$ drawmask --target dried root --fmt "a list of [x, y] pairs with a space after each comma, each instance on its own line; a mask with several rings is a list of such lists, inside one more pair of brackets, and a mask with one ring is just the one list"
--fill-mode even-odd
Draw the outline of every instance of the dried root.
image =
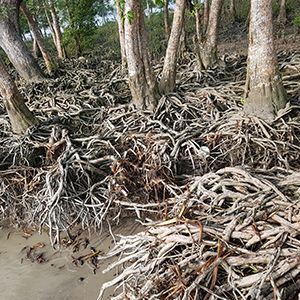
[[[89, 57], [67, 61], [65, 69], [60, 69], [60, 78], [20, 87], [27, 103], [42, 122], [22, 137], [10, 134], [7, 116], [2, 108], [0, 112], [0, 216], [4, 218], [11, 216], [16, 222], [48, 227], [52, 246], [60, 241], [60, 231], [66, 231], [77, 222], [84, 227], [102, 227], [103, 220], [117, 222], [125, 215], [135, 215], [149, 227], [146, 232], [130, 237], [123, 237], [109, 256], [121, 254], [120, 259], [109, 268], [124, 264], [124, 271], [112, 281], [102, 287], [101, 293], [109, 286], [122, 284], [124, 291], [114, 299], [217, 299], [272, 299], [273, 293], [283, 295], [285, 286], [291, 286], [291, 279], [297, 281], [298, 267], [299, 196], [300, 192], [299, 159], [300, 150], [299, 83], [289, 76], [283, 78], [291, 102], [271, 125], [254, 117], [244, 116], [242, 108], [246, 62], [244, 57], [230, 55], [223, 59], [227, 64], [226, 70], [200, 71], [195, 66], [195, 58], [192, 54], [190, 59], [185, 58], [179, 69], [178, 77], [180, 81], [175, 92], [162, 97], [153, 113], [137, 111], [130, 104], [130, 95], [126, 77], [120, 66], [108, 60]], [[280, 60], [282, 70], [299, 67], [295, 58], [282, 54]], [[161, 69], [159, 64], [155, 69], [158, 76]], [[77, 63], [82, 69], [74, 68]]]

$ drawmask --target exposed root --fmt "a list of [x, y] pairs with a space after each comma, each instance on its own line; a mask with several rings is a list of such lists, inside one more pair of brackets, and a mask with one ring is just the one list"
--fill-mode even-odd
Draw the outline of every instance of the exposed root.
[[[0, 118], [0, 214], [2, 218], [12, 217], [17, 223], [30, 223], [40, 228], [48, 226], [52, 245], [60, 243], [60, 231], [66, 231], [77, 222], [84, 227], [102, 227], [103, 221], [117, 222], [126, 214], [134, 214], [150, 228], [146, 232], [130, 237], [123, 237], [109, 256], [124, 254], [109, 268], [124, 265], [124, 272], [102, 287], [101, 293], [108, 287], [116, 284], [123, 285], [124, 292], [114, 298], [145, 299], [206, 299], [213, 297], [219, 299], [271, 299], [273, 292], [283, 294], [282, 286], [288, 286], [299, 275], [298, 254], [300, 176], [298, 171], [300, 160], [299, 84], [291, 74], [283, 78], [291, 103], [270, 126], [261, 119], [244, 117], [242, 108], [246, 62], [244, 57], [230, 55], [223, 58], [227, 65], [227, 70], [198, 71], [195, 67], [195, 58], [192, 54], [179, 68], [177, 91], [161, 97], [154, 114], [135, 110], [130, 101], [127, 79], [120, 67], [112, 62], [89, 57], [67, 62], [58, 79], [20, 87], [31, 108], [40, 120], [40, 125], [30, 130], [27, 135], [17, 136], [10, 133], [8, 119], [2, 108]], [[284, 55], [279, 59], [282, 71], [289, 66], [298, 67], [297, 60]], [[154, 70], [158, 75], [162, 67], [158, 65]], [[83, 68], [78, 70], [73, 67], [77, 63]]]

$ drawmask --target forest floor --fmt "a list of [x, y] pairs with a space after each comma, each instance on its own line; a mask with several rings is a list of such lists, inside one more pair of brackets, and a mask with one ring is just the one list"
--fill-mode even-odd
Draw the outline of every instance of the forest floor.
[[[145, 228], [144, 232], [131, 236], [122, 236], [107, 257], [119, 257], [109, 268], [124, 267], [119, 276], [102, 286], [99, 298], [105, 289], [113, 285], [122, 286], [123, 292], [111, 299], [245, 299], [297, 299], [300, 281], [300, 234], [300, 114], [300, 65], [299, 38], [288, 35], [277, 41], [279, 63], [289, 103], [272, 124], [243, 114], [243, 95], [246, 73], [246, 33], [236, 41], [226, 37], [220, 45], [220, 57], [226, 62], [226, 68], [204, 71], [197, 69], [195, 53], [184, 53], [179, 62], [176, 92], [162, 96], [154, 112], [139, 112], [131, 106], [127, 78], [116, 59], [116, 54], [102, 49], [78, 59], [67, 59], [54, 78], [44, 82], [29, 84], [20, 82], [19, 90], [40, 121], [38, 126], [30, 129], [26, 135], [13, 135], [10, 130], [8, 117], [4, 109], [0, 107], [0, 214], [3, 226], [13, 222], [25, 227], [34, 226], [41, 230], [47, 228], [52, 246], [61, 242], [60, 233], [67, 232], [77, 223], [85, 227], [101, 228], [104, 222], [111, 224], [122, 222], [123, 216], [135, 216]], [[162, 63], [153, 66], [157, 75], [162, 69]], [[243, 33], [242, 27], [234, 26]]]

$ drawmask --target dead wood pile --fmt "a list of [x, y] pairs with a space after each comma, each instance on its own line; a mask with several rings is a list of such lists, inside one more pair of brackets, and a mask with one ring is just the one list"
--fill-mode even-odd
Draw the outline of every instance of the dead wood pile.
[[[90, 57], [67, 61], [58, 78], [46, 82], [19, 86], [27, 103], [41, 121], [40, 125], [30, 130], [27, 135], [17, 136], [10, 133], [8, 119], [2, 107], [0, 113], [0, 218], [12, 217], [16, 222], [48, 227], [52, 244], [60, 240], [60, 232], [67, 231], [77, 222], [84, 226], [102, 227], [103, 222], [117, 222], [125, 215], [135, 214], [147, 228], [143, 233], [130, 237], [122, 236], [109, 256], [119, 255], [119, 259], [108, 269], [124, 266], [119, 276], [102, 287], [100, 295], [110, 285], [123, 286], [123, 291], [113, 299], [271, 299], [296, 291], [299, 271], [300, 187], [299, 159], [300, 147], [299, 91], [298, 72], [300, 54], [295, 52], [280, 54], [280, 66], [285, 75], [284, 82], [289, 95], [290, 104], [271, 125], [259, 119], [243, 116], [242, 102], [246, 65], [245, 57], [231, 55], [226, 57], [227, 70], [198, 71], [195, 67], [195, 56], [187, 57], [180, 63], [177, 90], [161, 98], [154, 113], [137, 111], [131, 106], [127, 79], [120, 67], [111, 61]], [[159, 64], [154, 68], [158, 75], [163, 67]]]

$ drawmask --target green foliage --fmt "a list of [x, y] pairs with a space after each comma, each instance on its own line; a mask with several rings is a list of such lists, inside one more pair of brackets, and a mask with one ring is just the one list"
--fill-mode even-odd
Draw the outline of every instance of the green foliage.
[[190, 13], [192, 17], [195, 17], [195, 13], [198, 8], [201, 8], [202, 12], [204, 9], [204, 3], [199, 2], [195, 2], [194, 5], [193, 10], [188, 12]]
[[96, 44], [100, 44], [104, 47], [110, 48], [111, 49], [120, 53], [120, 49], [119, 51], [120, 46], [119, 39], [118, 26], [116, 22], [108, 22], [103, 25], [97, 28], [97, 29], [94, 36], [95, 42]]
[[[154, 1], [148, 0], [149, 8], [151, 9], [155, 7]], [[146, 9], [147, 9], [147, 0], [141, 0], [143, 8]]]
[[300, 12], [298, 12], [295, 16], [294, 21], [293, 19], [292, 24], [297, 28], [298, 34], [300, 31]]
[[121, 12], [124, 12], [125, 6], [126, 1], [124, 0], [118, 0], [120, 1], [116, 0], [114, 4], [116, 5], [114, 6], [119, 5]]
[[96, 0], [74, 0], [70, 1], [66, 0], [66, 9], [68, 12], [68, 26], [64, 28], [63, 35], [63, 44], [66, 48], [68, 53], [76, 54], [77, 56], [81, 55], [84, 50], [89, 50], [93, 48], [94, 44], [92, 38], [96, 30], [95, 17], [97, 13], [95, 4]]
[[130, 11], [128, 11], [128, 13], [123, 15], [122, 18], [122, 24], [124, 25], [126, 17], [127, 18], [131, 26], [132, 22], [132, 21], [135, 17], [134, 14]]
[[165, 4], [163, 0], [153, 0], [153, 4], [154, 2], [155, 6], [160, 6], [158, 7], [162, 8], [166, 5]]
[[[165, 39], [164, 18], [164, 12], [160, 12], [156, 14], [152, 14], [150, 19], [146, 18], [145, 21], [146, 28], [149, 35], [149, 44], [151, 53], [155, 55], [164, 55], [165, 52], [167, 47], [167, 42], [169, 42]], [[170, 19], [172, 18], [173, 14], [171, 15], [170, 13]]]
[[8, 8], [5, 6], [1, 4], [0, 5], [0, 17], [1, 19], [5, 19], [9, 18], [10, 11], [14, 10], [12, 9], [14, 8]]
[[63, 44], [65, 47], [68, 54], [80, 56], [84, 51], [90, 50], [94, 48], [94, 42], [92, 36], [94, 32], [94, 30], [90, 31], [86, 30], [86, 28], [77, 28], [67, 27], [63, 33]]
[[280, 11], [280, 2], [272, 2], [272, 6], [273, 14], [274, 17], [277, 17]]
[[246, 21], [249, 14], [250, 8], [250, 1], [237, 0], [236, 3], [236, 20], [245, 22]]
[[287, 1], [286, 4], [286, 8], [287, 12], [295, 11], [295, 10], [299, 9], [299, 1], [297, 0], [289, 0], [291, 1]]
[[23, 14], [20, 14], [19, 20], [20, 28], [20, 29], [23, 34], [28, 34], [30, 32], [29, 27], [27, 20]]

